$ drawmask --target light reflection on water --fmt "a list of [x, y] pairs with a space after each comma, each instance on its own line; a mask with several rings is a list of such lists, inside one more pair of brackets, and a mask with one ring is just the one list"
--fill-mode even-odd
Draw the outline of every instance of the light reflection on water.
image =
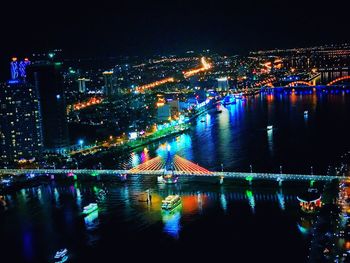
[[181, 211], [182, 206], [181, 204], [179, 205], [171, 211], [163, 211], [161, 212], [162, 218], [162, 220], [164, 224], [164, 232], [168, 234], [172, 237], [178, 240], [180, 231], [181, 225], [180, 227]]
[[[122, 185], [94, 184], [80, 182], [70, 185], [63, 185], [55, 184], [43, 186], [29, 190], [19, 191], [20, 195], [13, 194], [9, 196], [9, 213], [2, 216], [10, 216], [9, 220], [19, 221], [23, 227], [19, 228], [14, 224], [6, 225], [7, 231], [1, 231], [1, 235], [6, 239], [9, 232], [13, 237], [22, 239], [25, 245], [19, 257], [36, 258], [41, 253], [47, 257], [52, 256], [53, 251], [63, 246], [68, 247], [76, 257], [81, 257], [84, 251], [77, 247], [78, 243], [86, 249], [95, 249], [100, 242], [107, 243], [121, 242], [124, 238], [148, 238], [152, 243], [167, 242], [166, 236], [179, 242], [188, 236], [196, 224], [205, 220], [206, 228], [218, 224], [227, 217], [232, 227], [237, 228], [236, 218], [248, 218], [258, 216], [271, 217], [271, 220], [280, 220], [281, 213], [287, 213], [292, 216], [295, 229], [294, 238], [298, 239], [297, 228], [298, 217], [296, 213], [299, 207], [296, 198], [296, 194], [290, 193], [286, 195], [280, 191], [261, 190], [252, 188], [228, 188], [216, 186], [195, 187], [185, 184], [174, 186], [158, 186], [153, 179], [135, 176]], [[183, 203], [170, 213], [161, 210], [161, 202], [168, 194], [180, 194]], [[99, 210], [90, 214], [86, 217], [82, 216], [82, 208], [91, 202], [98, 202]], [[149, 188], [152, 198], [152, 202], [140, 202], [138, 197]], [[97, 199], [100, 189], [108, 189], [108, 194], [104, 200]], [[273, 211], [265, 215], [264, 208], [273, 206]], [[33, 227], [38, 230], [29, 238], [28, 234]], [[243, 222], [239, 223], [243, 230], [250, 226]], [[112, 240], [108, 241], [110, 233], [115, 233]], [[45, 247], [40, 246], [45, 239]], [[245, 234], [246, 231], [236, 235]], [[83, 228], [78, 226], [84, 224]], [[31, 245], [26, 245], [29, 241]]]
[[[210, 170], [221, 170], [221, 163], [225, 170], [247, 172], [251, 163], [256, 172], [278, 172], [278, 166], [283, 165], [285, 173], [309, 173], [309, 166], [313, 165], [317, 174], [325, 174], [329, 165], [335, 162], [338, 157], [350, 148], [350, 141], [347, 140], [350, 120], [350, 95], [348, 91], [340, 93], [315, 90], [299, 91], [290, 91], [272, 92], [249, 98], [245, 101], [237, 100], [237, 104], [222, 106], [222, 113], [218, 113], [214, 110], [204, 114], [193, 121], [193, 128], [187, 132], [174, 138], [170, 138], [147, 146], [148, 157], [152, 158], [158, 155], [165, 156], [168, 143], [172, 152], [181, 156]], [[134, 151], [130, 156], [129, 160], [124, 161], [123, 167], [129, 168], [147, 160], [143, 148]], [[266, 132], [267, 125], [273, 125], [274, 129]], [[308, 115], [304, 115], [304, 111], [308, 111]]]

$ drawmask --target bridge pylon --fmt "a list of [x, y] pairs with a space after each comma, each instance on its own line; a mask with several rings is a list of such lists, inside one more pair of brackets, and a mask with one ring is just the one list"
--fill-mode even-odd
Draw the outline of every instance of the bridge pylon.
[[283, 179], [279, 177], [278, 176], [277, 183], [278, 181], [278, 186], [281, 187], [282, 187], [282, 185]]

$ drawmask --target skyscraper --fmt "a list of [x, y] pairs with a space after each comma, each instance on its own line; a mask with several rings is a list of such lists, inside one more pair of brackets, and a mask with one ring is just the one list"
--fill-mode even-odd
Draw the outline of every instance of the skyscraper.
[[219, 78], [217, 79], [218, 83], [217, 91], [227, 91], [229, 88], [228, 78], [226, 77], [221, 77], [223, 78]]
[[69, 145], [68, 128], [66, 113], [67, 113], [63, 82], [63, 78], [61, 72], [61, 63], [45, 62], [39, 62], [41, 63], [36, 63], [29, 66], [27, 71], [27, 81], [35, 87], [39, 95], [38, 95], [41, 107], [41, 112], [43, 136], [43, 144], [46, 149], [54, 150], [65, 147]]
[[103, 92], [105, 96], [110, 97], [114, 95], [113, 84], [113, 71], [105, 71], [103, 72], [104, 80], [104, 90]]
[[86, 91], [86, 82], [91, 80], [84, 78], [79, 78], [77, 79], [78, 85], [78, 89], [80, 93], [85, 93]]
[[40, 113], [40, 105], [38, 100], [37, 91], [32, 85], [20, 80], [12, 80], [5, 84], [0, 85], [1, 90], [0, 95], [0, 148], [1, 154], [0, 158], [3, 163], [7, 165], [22, 159], [31, 159], [40, 156], [42, 149], [42, 131]]

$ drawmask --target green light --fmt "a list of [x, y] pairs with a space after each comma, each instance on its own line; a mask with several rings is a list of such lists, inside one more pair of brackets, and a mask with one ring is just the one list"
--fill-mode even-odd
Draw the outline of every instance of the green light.
[[77, 175], [75, 175], [73, 176], [74, 180], [77, 180]]
[[72, 74], [76, 72], [75, 71], [71, 69], [71, 70], [68, 71]]
[[91, 176], [95, 177], [99, 175], [98, 174], [97, 172], [93, 172], [92, 174], [91, 172]]
[[253, 194], [252, 191], [248, 190], [246, 190], [246, 194], [249, 199], [252, 198], [253, 198]]
[[315, 180], [311, 180], [310, 183], [310, 187], [313, 187], [314, 186]]
[[253, 179], [253, 177], [252, 176], [248, 176], [244, 179], [247, 181], [252, 181]]
[[49, 58], [52, 58], [56, 55], [52, 52], [51, 52], [48, 54]]

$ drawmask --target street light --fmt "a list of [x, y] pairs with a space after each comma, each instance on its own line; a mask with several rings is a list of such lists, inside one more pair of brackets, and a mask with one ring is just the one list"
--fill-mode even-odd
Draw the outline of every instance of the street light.
[[282, 165], [280, 165], [280, 174], [282, 174]]
[[250, 164], [250, 173], [252, 173], [252, 164]]

